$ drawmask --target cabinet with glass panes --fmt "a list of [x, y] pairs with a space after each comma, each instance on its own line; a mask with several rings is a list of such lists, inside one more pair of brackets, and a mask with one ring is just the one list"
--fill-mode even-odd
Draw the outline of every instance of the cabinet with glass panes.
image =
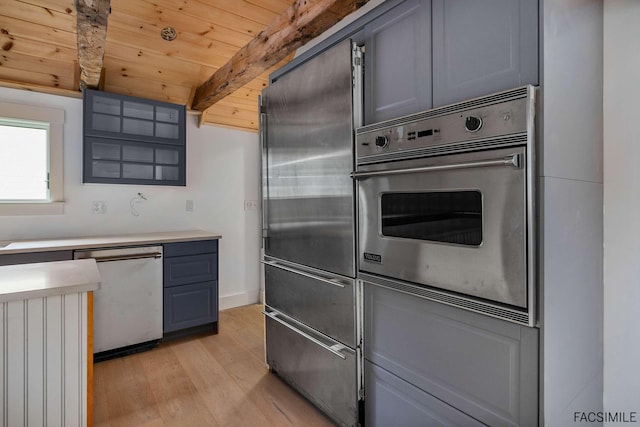
[[84, 93], [84, 149], [83, 182], [90, 183], [147, 184], [184, 186], [186, 182], [186, 143], [186, 108], [181, 105], [86, 89]]

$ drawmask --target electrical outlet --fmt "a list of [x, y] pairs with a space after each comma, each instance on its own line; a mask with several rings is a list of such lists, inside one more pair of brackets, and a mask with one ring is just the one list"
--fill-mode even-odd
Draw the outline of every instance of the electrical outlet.
[[194, 204], [193, 200], [186, 200], [186, 211], [189, 212], [193, 212], [194, 210]]
[[245, 203], [245, 211], [254, 211], [258, 209], [258, 202], [254, 200], [246, 200]]
[[107, 205], [105, 201], [92, 201], [92, 213], [95, 214], [105, 214], [107, 211]]

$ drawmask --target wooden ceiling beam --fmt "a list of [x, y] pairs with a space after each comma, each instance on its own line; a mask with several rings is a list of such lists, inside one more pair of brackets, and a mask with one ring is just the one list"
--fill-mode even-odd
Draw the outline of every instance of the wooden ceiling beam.
[[286, 11], [275, 19], [271, 24], [240, 50], [224, 65], [215, 72], [207, 81], [197, 88], [191, 109], [203, 111], [243, 86], [283, 59], [288, 55], [338, 22], [345, 16], [366, 4], [369, 0], [297, 0]]
[[87, 88], [98, 88], [100, 84], [101, 78], [106, 40], [108, 16], [110, 12], [110, 0], [74, 0], [77, 18], [77, 38], [78, 62], [81, 70], [80, 79], [80, 90]]

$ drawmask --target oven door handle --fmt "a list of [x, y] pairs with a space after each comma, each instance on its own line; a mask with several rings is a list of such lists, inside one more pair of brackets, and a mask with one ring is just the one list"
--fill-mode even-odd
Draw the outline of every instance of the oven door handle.
[[367, 172], [353, 172], [349, 175], [356, 180], [363, 180], [371, 177], [395, 175], [408, 174], [424, 172], [433, 172], [457, 169], [485, 167], [498, 166], [510, 166], [516, 168], [521, 168], [520, 154], [514, 154], [505, 158], [446, 164], [441, 165], [396, 169], [382, 170]]

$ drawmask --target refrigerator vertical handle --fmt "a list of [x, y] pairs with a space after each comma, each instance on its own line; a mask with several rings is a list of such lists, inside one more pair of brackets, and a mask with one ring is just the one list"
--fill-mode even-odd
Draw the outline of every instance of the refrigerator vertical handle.
[[261, 156], [261, 179], [262, 183], [261, 190], [262, 212], [262, 226], [263, 248], [266, 249], [268, 236], [268, 229], [269, 225], [268, 216], [268, 164], [267, 127], [267, 115], [265, 111], [264, 100], [264, 94], [259, 96], [259, 106], [260, 110], [259, 121], [259, 132]]
[[353, 120], [354, 129], [363, 126], [363, 92], [364, 94], [363, 85], [363, 55], [364, 57], [363, 47], [359, 46], [354, 42], [352, 45], [352, 64], [353, 80], [352, 84]]

